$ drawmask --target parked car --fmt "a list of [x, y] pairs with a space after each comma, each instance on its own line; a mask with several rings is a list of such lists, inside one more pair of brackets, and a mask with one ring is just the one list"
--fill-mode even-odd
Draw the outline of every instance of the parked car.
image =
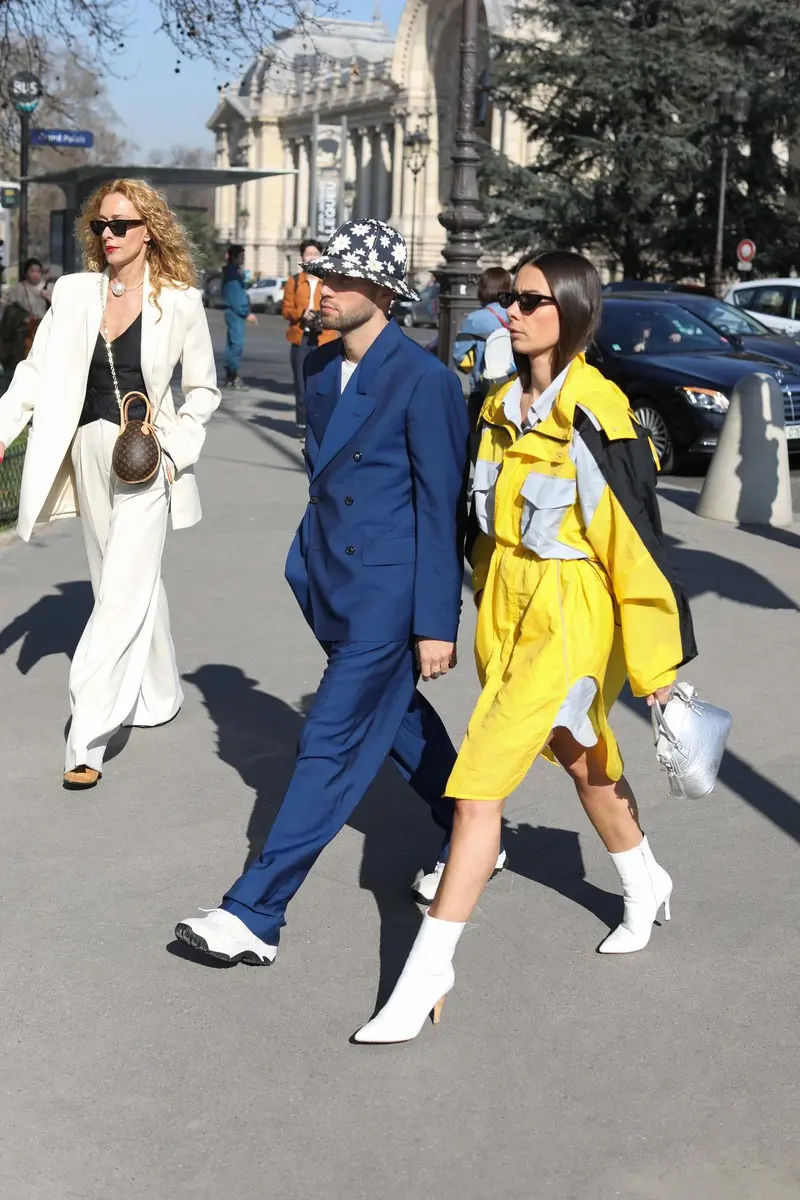
[[707, 455], [713, 453], [734, 386], [744, 376], [757, 370], [774, 376], [784, 395], [787, 435], [800, 451], [800, 371], [788, 368], [771, 357], [739, 350], [674, 299], [648, 297], [638, 298], [604, 297], [602, 318], [597, 338], [586, 357], [624, 391], [643, 426], [648, 430], [662, 462], [662, 470], [669, 471], [688, 454]]
[[412, 310], [413, 302], [409, 299], [397, 296], [392, 305], [391, 316], [405, 327], [410, 328], [414, 324]]
[[[707, 323], [730, 342], [736, 350], [754, 351], [760, 355], [771, 356], [795, 369], [800, 368], [800, 342], [767, 327], [747, 312], [728, 303], [705, 295], [678, 293], [671, 291], [662, 295], [661, 299], [676, 303]], [[630, 298], [640, 298], [634, 293], [629, 293]], [[621, 297], [623, 293], [615, 293], [615, 297]]]
[[441, 288], [439, 283], [430, 283], [419, 292], [420, 299], [412, 304], [411, 308], [412, 318], [412, 324], [416, 326], [434, 327], [438, 326], [439, 310], [439, 299]]
[[222, 277], [221, 273], [215, 273], [207, 276], [203, 285], [203, 303], [206, 308], [222, 308], [221, 290], [222, 286]]
[[730, 303], [748, 312], [772, 329], [793, 337], [800, 336], [800, 278], [778, 278], [736, 283], [730, 288], [725, 298]]
[[420, 299], [417, 301], [411, 301], [401, 298], [396, 299], [393, 306], [392, 315], [403, 325], [408, 328], [415, 326], [436, 327], [438, 324], [440, 285], [436, 283], [430, 283], [419, 291]]
[[676, 292], [703, 295], [711, 297], [715, 296], [714, 290], [702, 284], [629, 280], [604, 284], [603, 291], [611, 294], [637, 292]]
[[279, 310], [283, 300], [286, 277], [274, 277], [268, 276], [256, 281], [248, 288], [247, 292], [250, 302], [252, 311], [273, 314]]

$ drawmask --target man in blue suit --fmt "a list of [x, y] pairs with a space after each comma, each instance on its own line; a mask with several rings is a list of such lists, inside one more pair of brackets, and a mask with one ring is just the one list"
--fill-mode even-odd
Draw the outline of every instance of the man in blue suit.
[[308, 504], [287, 561], [286, 577], [314, 633], [329, 656], [326, 669], [301, 735], [295, 772], [261, 855], [227, 892], [219, 909], [177, 925], [176, 936], [191, 946], [229, 962], [267, 963], [274, 959], [285, 910], [319, 854], [345, 824], [388, 756], [431, 809], [433, 818], [448, 836], [452, 820], [452, 801], [442, 798], [456, 753], [440, 719], [416, 683], [440, 678], [455, 664], [462, 583], [462, 542], [469, 429], [461, 385], [441, 362], [406, 337], [388, 315], [394, 295], [415, 297], [405, 281], [406, 245], [398, 233], [381, 221], [349, 221], [336, 232], [325, 254], [306, 267], [321, 278], [322, 327], [338, 330], [342, 338], [312, 352], [306, 362]]

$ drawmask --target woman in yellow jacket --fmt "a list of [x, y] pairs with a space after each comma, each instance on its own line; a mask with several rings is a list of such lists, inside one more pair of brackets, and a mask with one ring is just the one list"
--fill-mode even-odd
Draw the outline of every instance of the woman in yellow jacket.
[[507, 310], [519, 376], [490, 390], [481, 412], [481, 437], [473, 484], [473, 515], [478, 527], [470, 549], [478, 617], [476, 655], [482, 690], [446, 791], [457, 803], [449, 857], [437, 893], [397, 985], [386, 1006], [355, 1037], [362, 1042], [402, 1042], [416, 1036], [433, 1008], [435, 1020], [454, 979], [452, 959], [456, 944], [496, 862], [504, 803], [540, 754], [564, 767], [620, 875], [624, 896], [624, 919], [599, 948], [605, 953], [626, 953], [644, 948], [661, 905], [668, 919], [672, 880], [655, 859], [639, 825], [637, 808], [607, 716], [627, 677], [636, 696], [666, 701], [678, 668], [696, 655], [688, 602], [666, 566], [655, 487], [657, 469], [651, 445], [619, 389], [586, 363], [583, 352], [592, 340], [600, 317], [601, 289], [596, 269], [580, 254], [554, 251], [522, 261], [512, 291], [499, 298]]

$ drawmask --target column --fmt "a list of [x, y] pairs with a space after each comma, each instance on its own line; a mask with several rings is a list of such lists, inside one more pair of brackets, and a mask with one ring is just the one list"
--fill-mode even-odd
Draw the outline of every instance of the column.
[[381, 127], [378, 132], [377, 144], [378, 148], [377, 162], [378, 178], [377, 215], [380, 220], [388, 221], [391, 214], [391, 197], [390, 193], [391, 175], [391, 162], [392, 148], [390, 142], [390, 130], [386, 127]]
[[395, 119], [393, 134], [393, 146], [391, 168], [391, 190], [392, 194], [391, 209], [391, 223], [403, 232], [403, 212], [404, 172], [403, 141], [405, 130], [403, 121], [398, 115]]
[[301, 233], [301, 237], [305, 236], [305, 232], [309, 225], [309, 144], [307, 139], [302, 139], [298, 144], [299, 163], [298, 186], [298, 209], [297, 220]]
[[[288, 231], [294, 226], [295, 197], [296, 193], [297, 179], [296, 174], [286, 174], [283, 180], [283, 207], [281, 237], [291, 236]], [[294, 161], [291, 143], [287, 142], [284, 145], [283, 161], [285, 170], [290, 171], [294, 169]]]
[[362, 218], [371, 216], [372, 200], [371, 173], [372, 155], [369, 129], [358, 129], [359, 143], [359, 171], [357, 205], [357, 216]]

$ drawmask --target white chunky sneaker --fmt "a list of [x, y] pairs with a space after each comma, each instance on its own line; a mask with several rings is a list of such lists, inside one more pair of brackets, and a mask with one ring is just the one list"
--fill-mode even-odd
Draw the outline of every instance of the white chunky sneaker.
[[[439, 861], [432, 872], [425, 874], [421, 869], [412, 886], [412, 896], [419, 903], [426, 906], [433, 903], [446, 863]], [[501, 849], [500, 853], [490, 879], [494, 878], [505, 869], [507, 862], [507, 853]]]
[[207, 915], [197, 918], [192, 918], [178, 924], [175, 929], [176, 938], [193, 948], [215, 958], [232, 964], [243, 963], [250, 965], [268, 965], [274, 960], [278, 947], [269, 945], [257, 938], [239, 918], [225, 909], [202, 910]]

